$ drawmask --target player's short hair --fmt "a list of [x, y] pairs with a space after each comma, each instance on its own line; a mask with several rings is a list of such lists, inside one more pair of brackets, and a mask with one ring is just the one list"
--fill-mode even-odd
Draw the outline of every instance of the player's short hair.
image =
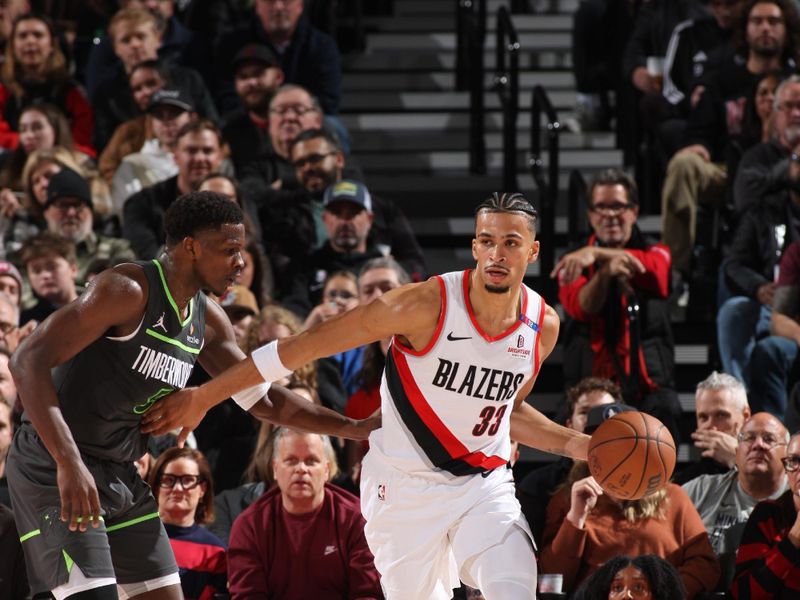
[[165, 470], [170, 463], [182, 458], [186, 458], [192, 460], [197, 464], [199, 477], [202, 481], [207, 483], [207, 489], [200, 500], [196, 509], [194, 517], [196, 523], [201, 525], [210, 523], [214, 521], [214, 488], [213, 477], [209, 463], [203, 453], [188, 446], [182, 448], [174, 447], [169, 448], [159, 455], [149, 474], [148, 483], [158, 500], [160, 483]]
[[639, 202], [638, 195], [638, 189], [635, 180], [623, 170], [615, 168], [610, 168], [602, 171], [593, 177], [587, 193], [587, 206], [592, 206], [592, 200], [595, 189], [600, 186], [611, 186], [620, 185], [625, 189], [628, 202], [638, 206]]
[[166, 210], [165, 221], [166, 243], [168, 247], [178, 243], [186, 237], [195, 237], [199, 232], [211, 230], [219, 231], [223, 225], [231, 224], [236, 225], [243, 223], [244, 216], [242, 210], [237, 203], [218, 193], [206, 191], [194, 191], [180, 197]]
[[291, 156], [294, 146], [299, 143], [315, 139], [324, 139], [327, 143], [334, 151], [341, 152], [342, 148], [339, 136], [334, 132], [325, 128], [316, 128], [312, 129], [306, 130], [298, 134], [291, 142], [289, 146], [289, 155]]
[[511, 193], [507, 192], [494, 192], [476, 207], [475, 214], [476, 219], [482, 213], [495, 213], [518, 214], [524, 215], [528, 219], [530, 231], [535, 235], [538, 213], [531, 203], [520, 193], [516, 192]]
[[48, 231], [45, 231], [26, 239], [20, 251], [20, 260], [23, 265], [27, 265], [31, 261], [40, 258], [56, 256], [61, 257], [71, 264], [77, 264], [76, 249], [75, 244], [70, 240], [66, 238]]
[[565, 423], [567, 419], [571, 418], [579, 398], [585, 394], [597, 391], [605, 392], [614, 398], [615, 402], [622, 403], [623, 401], [620, 388], [617, 384], [607, 378], [595, 377], [586, 377], [578, 382], [567, 390], [566, 395], [566, 400], [561, 422]]
[[359, 272], [358, 280], [368, 272], [377, 269], [390, 269], [396, 273], [399, 284], [404, 285], [411, 282], [411, 278], [407, 271], [390, 255], [385, 257], [379, 257], [371, 259], [364, 263]]
[[711, 391], [728, 390], [735, 403], [738, 410], [743, 411], [749, 406], [746, 390], [742, 382], [730, 374], [714, 371], [705, 379], [697, 384], [695, 398], [699, 396], [702, 391]]

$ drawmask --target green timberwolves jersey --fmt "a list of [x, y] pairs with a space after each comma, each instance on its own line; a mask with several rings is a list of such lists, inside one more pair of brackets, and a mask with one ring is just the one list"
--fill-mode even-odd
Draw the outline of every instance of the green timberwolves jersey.
[[204, 342], [206, 296], [199, 291], [190, 302], [185, 318], [181, 318], [178, 308], [168, 288], [161, 265], [154, 260], [140, 263], [147, 277], [149, 292], [144, 316], [137, 330], [125, 337], [105, 337], [98, 339], [69, 361], [53, 370], [53, 376], [62, 412], [80, 450], [97, 457], [118, 461], [138, 460], [146, 451], [147, 437], [138, 432], [142, 416], [152, 404], [171, 392], [185, 386]]

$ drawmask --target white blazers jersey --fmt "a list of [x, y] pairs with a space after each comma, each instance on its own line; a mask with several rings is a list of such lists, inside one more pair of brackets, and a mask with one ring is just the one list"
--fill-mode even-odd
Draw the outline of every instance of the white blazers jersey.
[[435, 277], [441, 287], [441, 312], [435, 332], [427, 347], [418, 352], [404, 345], [395, 337], [390, 347], [381, 384], [382, 427], [370, 436], [370, 446], [382, 454], [388, 463], [405, 472], [422, 475], [434, 473], [460, 475], [483, 473], [505, 465], [510, 457], [510, 416], [518, 390], [539, 370], [539, 341], [545, 306], [543, 298], [526, 286], [521, 287], [519, 320], [506, 331], [495, 337], [488, 336], [478, 324], [469, 301], [470, 270], [462, 272], [452, 272]]

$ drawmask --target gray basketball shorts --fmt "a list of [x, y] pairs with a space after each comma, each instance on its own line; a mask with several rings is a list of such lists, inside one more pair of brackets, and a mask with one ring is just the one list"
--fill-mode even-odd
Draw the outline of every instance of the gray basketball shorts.
[[69, 531], [67, 523], [60, 521], [60, 498], [58, 489], [56, 464], [31, 426], [25, 424], [16, 434], [8, 455], [6, 469], [17, 528], [24, 551], [29, 582], [33, 593], [48, 591], [66, 583], [73, 568], [77, 567], [88, 578], [113, 577], [121, 584], [134, 583], [165, 576], [178, 571], [168, 537], [158, 514], [157, 504], [148, 487], [140, 478], [134, 465], [95, 458], [82, 454], [82, 459], [93, 477], [99, 494], [103, 520], [98, 528], [88, 527], [85, 532]]

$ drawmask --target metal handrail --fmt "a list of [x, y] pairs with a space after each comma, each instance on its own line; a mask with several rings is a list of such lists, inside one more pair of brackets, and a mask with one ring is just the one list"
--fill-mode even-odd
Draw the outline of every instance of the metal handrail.
[[[554, 266], [555, 248], [555, 206], [558, 198], [559, 172], [559, 136], [561, 124], [545, 90], [540, 84], [533, 88], [531, 115], [531, 154], [529, 164], [533, 178], [539, 190], [540, 200], [539, 212], [541, 225], [539, 234], [541, 245], [540, 259], [543, 273], [549, 273]], [[548, 165], [546, 177], [542, 155], [542, 115], [546, 117]]]
[[470, 152], [469, 169], [471, 173], [482, 174], [486, 172], [485, 120], [484, 89], [484, 48], [486, 33], [486, 0], [457, 0], [457, 50], [456, 73], [456, 89], [461, 90], [469, 89]]
[[[498, 94], [503, 115], [503, 191], [511, 192], [519, 190], [517, 178], [517, 133], [516, 126], [519, 109], [519, 59], [520, 43], [508, 9], [504, 6], [499, 8], [497, 15], [495, 59], [495, 88]], [[508, 56], [508, 65], [505, 63]]]

